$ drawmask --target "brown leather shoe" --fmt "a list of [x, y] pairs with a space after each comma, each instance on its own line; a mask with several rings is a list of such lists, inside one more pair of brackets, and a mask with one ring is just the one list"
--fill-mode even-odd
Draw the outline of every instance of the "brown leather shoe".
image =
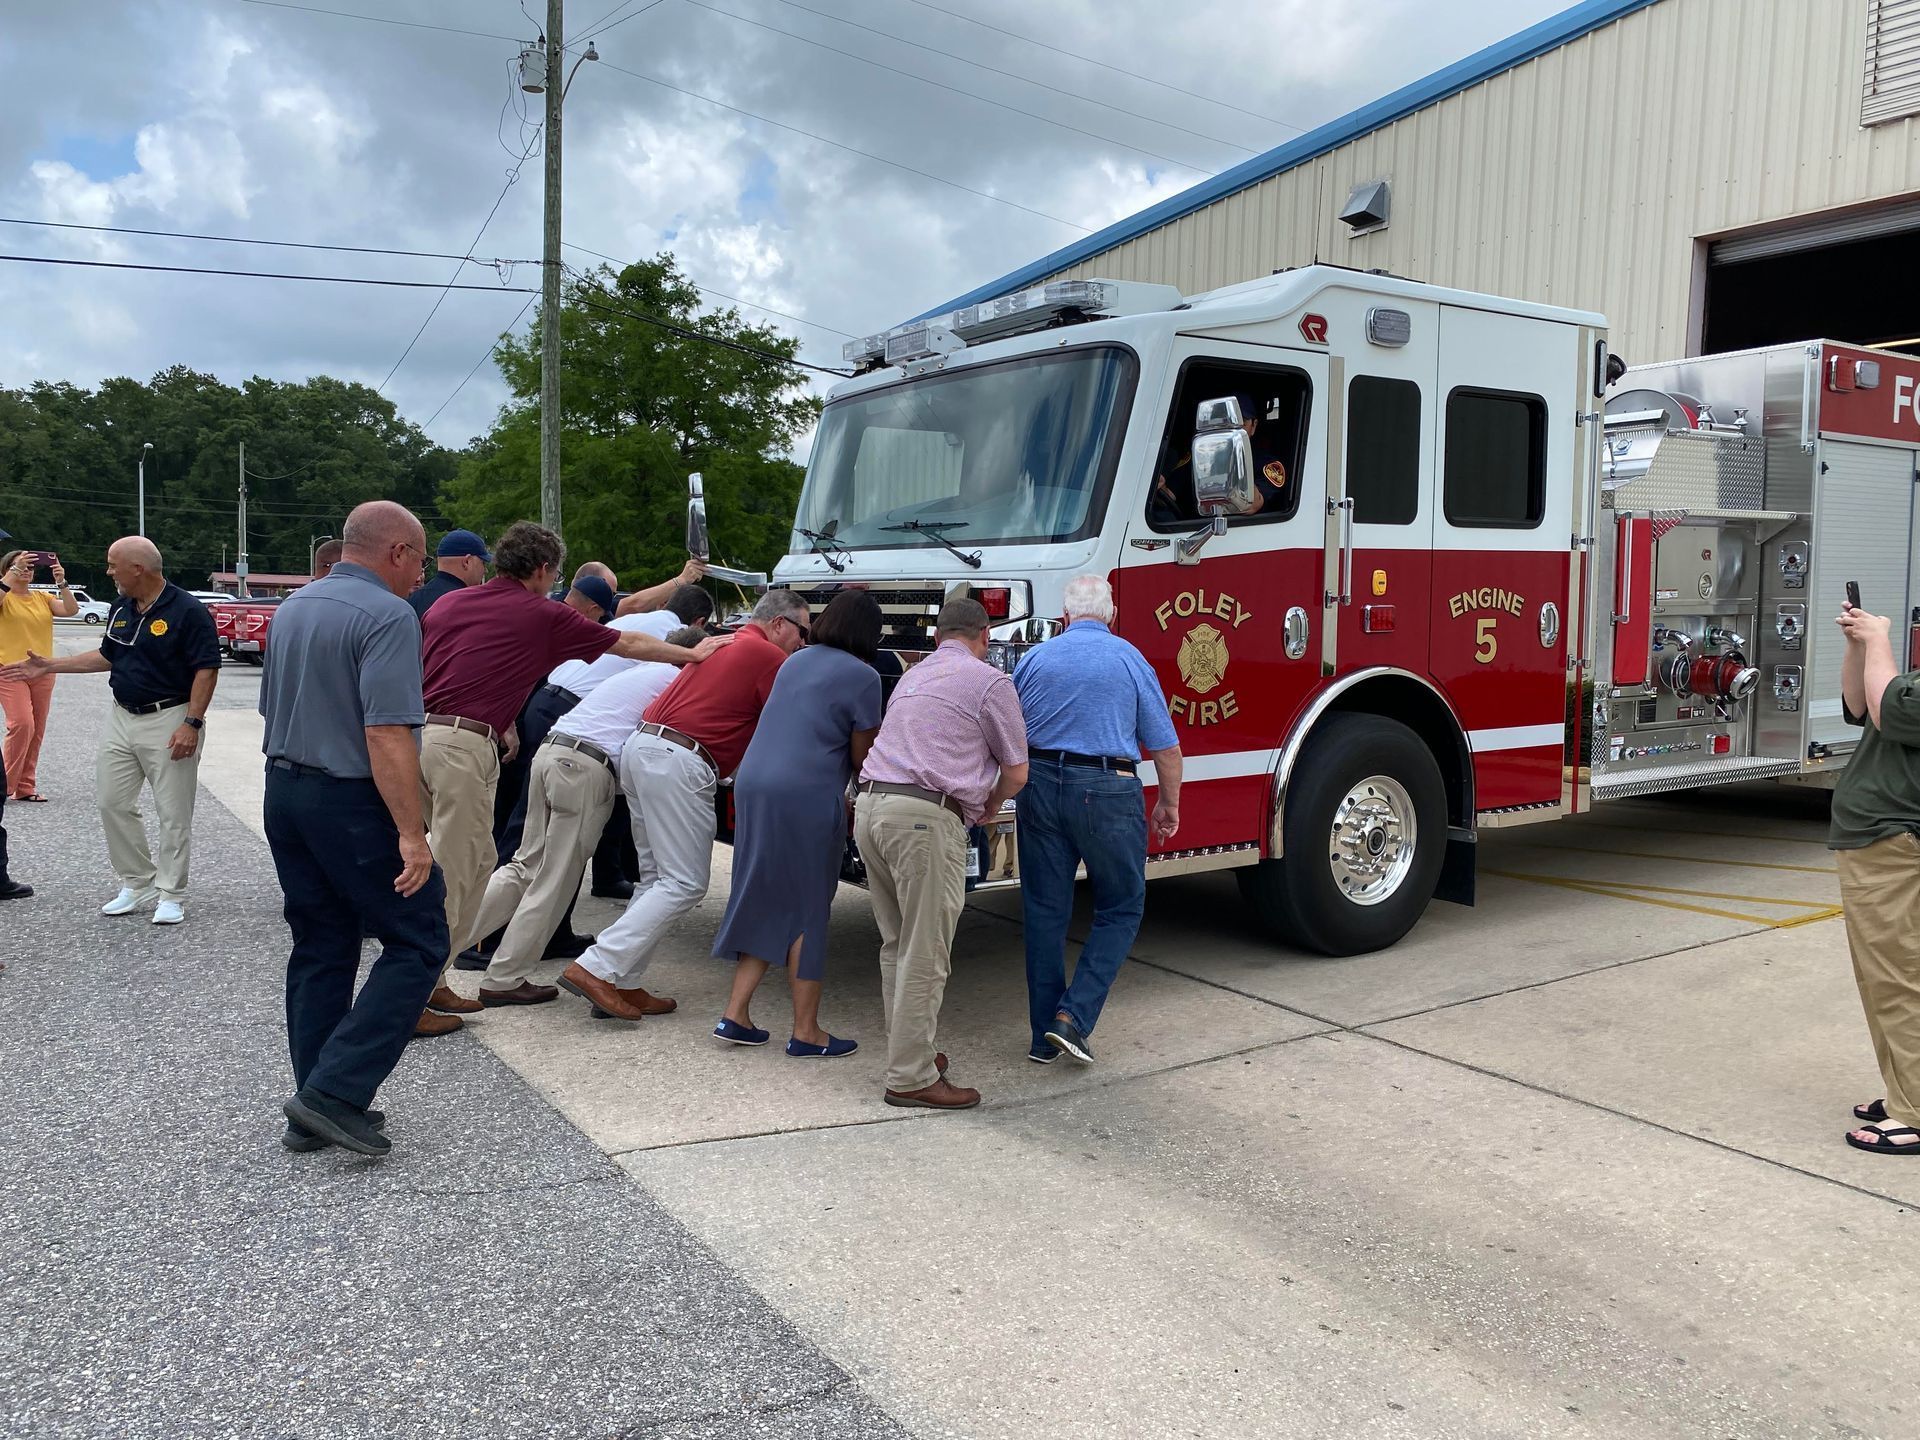
[[423, 1012], [417, 1023], [413, 1033], [416, 1038], [429, 1038], [450, 1034], [464, 1027], [464, 1021], [457, 1016], [441, 1014], [428, 1010]]
[[580, 996], [611, 1017], [636, 1021], [644, 1018], [646, 1012], [628, 1000], [627, 994], [574, 961], [558, 978], [559, 987]]
[[906, 1108], [929, 1108], [945, 1110], [957, 1110], [975, 1107], [981, 1103], [981, 1093], [976, 1089], [953, 1086], [942, 1077], [930, 1086], [911, 1092], [885, 1091], [885, 1102], [889, 1105]]
[[518, 986], [509, 990], [494, 990], [483, 985], [479, 991], [479, 1004], [484, 1007], [544, 1004], [557, 999], [558, 990], [555, 986], [539, 985], [523, 980]]
[[938, 1077], [942, 1079], [946, 1076], [949, 1066], [948, 1056], [943, 1052], [937, 1052], [934, 1058]]
[[443, 984], [433, 991], [427, 1002], [427, 1009], [453, 1015], [478, 1013], [483, 1007], [480, 1001], [464, 998]]
[[631, 1005], [639, 1009], [644, 1015], [661, 1015], [674, 1012], [677, 1008], [677, 1001], [672, 998], [653, 995], [641, 987], [617, 988], [617, 993]]

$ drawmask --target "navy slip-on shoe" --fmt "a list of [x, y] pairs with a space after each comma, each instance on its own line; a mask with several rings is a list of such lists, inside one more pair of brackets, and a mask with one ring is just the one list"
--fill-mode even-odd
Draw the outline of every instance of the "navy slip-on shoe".
[[[281, 1140], [282, 1145], [288, 1150], [298, 1153], [307, 1153], [330, 1147], [332, 1142], [312, 1132], [296, 1122], [289, 1120]], [[377, 1109], [370, 1109], [365, 1112], [367, 1122], [377, 1131], [384, 1131], [386, 1120], [384, 1112]]]
[[1092, 1063], [1094, 1058], [1087, 1038], [1072, 1021], [1058, 1019], [1046, 1030], [1044, 1038], [1057, 1050], [1083, 1063]]
[[797, 1058], [836, 1058], [853, 1053], [858, 1049], [858, 1041], [829, 1035], [827, 1042], [823, 1045], [813, 1045], [790, 1038], [786, 1046], [787, 1055]]
[[283, 1112], [289, 1120], [316, 1137], [364, 1155], [381, 1158], [391, 1151], [390, 1141], [371, 1121], [367, 1113], [311, 1090], [303, 1090], [284, 1103]]
[[1044, 1040], [1032, 1046], [1026, 1056], [1031, 1062], [1043, 1065], [1051, 1064], [1057, 1059], [1060, 1052]]
[[771, 1037], [768, 1031], [741, 1025], [724, 1017], [716, 1026], [713, 1032], [714, 1037], [729, 1043], [745, 1046], [761, 1046], [767, 1044]]

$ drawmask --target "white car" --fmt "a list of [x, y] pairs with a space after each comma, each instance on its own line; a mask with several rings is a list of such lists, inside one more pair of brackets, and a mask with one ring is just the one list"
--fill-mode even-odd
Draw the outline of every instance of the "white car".
[[236, 598], [226, 592], [218, 591], [191, 590], [187, 592], [193, 597], [200, 600], [204, 603], [211, 603], [228, 601]]
[[[72, 587], [71, 593], [79, 608], [74, 616], [68, 618], [92, 625], [102, 625], [110, 610], [110, 603], [92, 598], [89, 593], [78, 587]], [[35, 591], [51, 594], [57, 593], [57, 586], [37, 584], [30, 587]]]

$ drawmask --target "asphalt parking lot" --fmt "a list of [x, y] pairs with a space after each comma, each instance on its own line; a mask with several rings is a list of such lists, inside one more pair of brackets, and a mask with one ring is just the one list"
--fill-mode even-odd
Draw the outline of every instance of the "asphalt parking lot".
[[[728, 976], [706, 949], [726, 897], [724, 853], [710, 898], [681, 924], [647, 984], [680, 1000], [679, 1014], [634, 1026], [592, 1021], [577, 1001], [482, 1016], [438, 1055], [482, 1046], [845, 1376], [861, 1398], [916, 1435], [1019, 1436], [1056, 1421], [1093, 1434], [1778, 1436], [1914, 1434], [1918, 1268], [1907, 1249], [1920, 1169], [1844, 1147], [1849, 1105], [1880, 1093], [1851, 983], [1821, 794], [1767, 786], [1619, 803], [1583, 820], [1486, 834], [1477, 907], [1436, 906], [1406, 943], [1381, 955], [1335, 961], [1286, 951], [1253, 932], [1229, 875], [1163, 880], [1150, 888], [1147, 920], [1099, 1032], [1097, 1067], [1028, 1065], [1017, 896], [986, 895], [965, 912], [941, 1032], [957, 1078], [986, 1092], [982, 1110], [958, 1117], [884, 1108], [874, 930], [861, 892], [840, 893], [823, 1022], [867, 1044], [849, 1060], [818, 1065], [710, 1042]], [[257, 670], [226, 667], [201, 781], [239, 824], [259, 830]], [[785, 1002], [776, 978], [762, 997], [760, 1021], [779, 1032]], [[401, 1184], [432, 1180], [396, 1131]], [[215, 933], [229, 919], [208, 902], [191, 923]], [[580, 925], [604, 924], [612, 907], [586, 900]]]

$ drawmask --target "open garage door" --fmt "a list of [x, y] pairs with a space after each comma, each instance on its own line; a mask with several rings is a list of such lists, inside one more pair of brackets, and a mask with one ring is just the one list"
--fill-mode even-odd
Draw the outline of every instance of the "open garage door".
[[1709, 254], [1703, 352], [1720, 353], [1818, 337], [1920, 353], [1920, 268], [1914, 265], [1915, 246], [1920, 243], [1920, 201], [1907, 201], [1845, 216], [1804, 220], [1713, 243]]

